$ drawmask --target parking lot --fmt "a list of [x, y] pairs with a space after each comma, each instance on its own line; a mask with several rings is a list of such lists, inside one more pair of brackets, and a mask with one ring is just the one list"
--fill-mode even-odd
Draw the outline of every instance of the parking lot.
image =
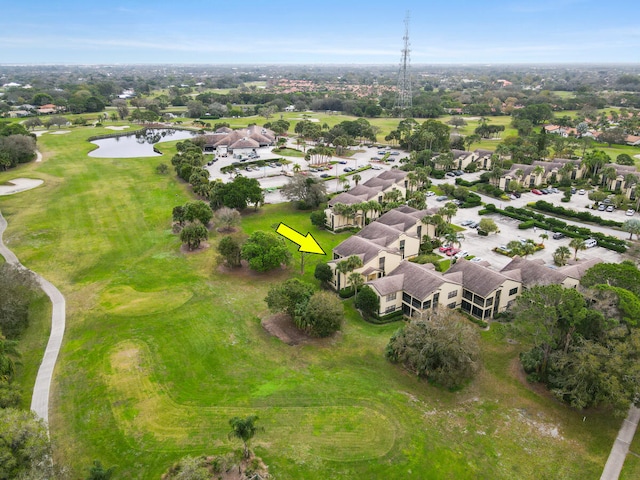
[[[264, 147], [256, 150], [261, 160], [273, 163], [282, 158], [292, 163], [279, 166], [273, 166], [266, 165], [256, 170], [247, 171], [244, 162], [240, 162], [231, 155], [224, 157], [215, 157], [218, 159], [211, 165], [204, 166], [210, 173], [210, 180], [222, 179], [224, 181], [230, 181], [235, 174], [225, 174], [221, 172], [222, 168], [230, 166], [235, 162], [239, 162], [238, 173], [249, 178], [256, 178], [259, 182], [263, 189], [276, 189], [286, 184], [289, 178], [284, 173], [292, 173], [294, 164], [299, 164], [303, 173], [320, 179], [323, 174], [333, 176], [343, 175], [349, 173], [350, 187], [354, 187], [355, 183], [352, 179], [353, 172], [345, 172], [345, 168], [354, 169], [360, 168], [366, 165], [376, 166], [358, 173], [361, 177], [360, 184], [376, 176], [383, 171], [392, 168], [394, 163], [388, 164], [369, 161], [378, 153], [376, 149], [366, 148], [353, 154], [350, 158], [334, 158], [330, 160], [341, 162], [334, 164], [330, 170], [314, 172], [309, 170], [310, 166], [302, 157], [291, 157], [272, 153], [273, 147]], [[334, 179], [326, 181], [327, 193], [333, 193], [344, 190], [344, 182]], [[265, 203], [280, 203], [286, 201], [277, 190], [265, 193]], [[298, 148], [290, 144], [289, 148]], [[208, 154], [207, 160], [213, 159]], [[247, 164], [255, 160], [248, 160]]]
[[[530, 239], [537, 243], [544, 242], [545, 248], [527, 257], [532, 260], [540, 259], [549, 265], [553, 265], [553, 252], [560, 246], [567, 246], [573, 254], [573, 250], [568, 246], [571, 239], [567, 237], [556, 240], [552, 238], [553, 232], [536, 229], [519, 230], [518, 225], [520, 221], [496, 214], [480, 216], [477, 211], [482, 207], [475, 207], [468, 209], [459, 209], [451, 221], [458, 226], [465, 220], [472, 220], [479, 222], [481, 218], [490, 218], [494, 220], [500, 231], [496, 234], [492, 233], [487, 236], [480, 236], [475, 229], [467, 228], [461, 233], [465, 236], [461, 241], [461, 249], [468, 251], [469, 255], [473, 255], [488, 261], [495, 269], [500, 269], [510, 262], [512, 258], [492, 251], [495, 247], [506, 244], [512, 240]], [[599, 258], [603, 261], [617, 263], [621, 261], [621, 255], [616, 252], [600, 247], [593, 247], [578, 252], [578, 258]], [[529, 193], [524, 193], [520, 199], [501, 202], [494, 198], [482, 195], [483, 202], [492, 203], [503, 208], [509, 205], [521, 207], [542, 197]], [[551, 203], [575, 209], [583, 208], [590, 201], [585, 197], [574, 195], [570, 203], [560, 203], [561, 194], [544, 195], [545, 200]], [[594, 225], [588, 225], [591, 230], [598, 231], [621, 238], [628, 238], [628, 234], [605, 227]], [[622, 210], [616, 212], [597, 212], [603, 214], [616, 215], [615, 219], [623, 221], [627, 218]], [[564, 220], [568, 223], [585, 226], [579, 222]], [[547, 234], [549, 238], [543, 240], [539, 234]], [[432, 201], [430, 206], [438, 202]]]

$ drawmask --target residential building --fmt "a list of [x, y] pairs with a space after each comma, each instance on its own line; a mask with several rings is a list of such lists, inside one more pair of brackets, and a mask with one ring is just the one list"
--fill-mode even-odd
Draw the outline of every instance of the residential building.
[[407, 172], [396, 169], [390, 169], [345, 192], [341, 193], [329, 200], [328, 207], [325, 212], [327, 226], [332, 230], [353, 227], [364, 227], [369, 221], [379, 217], [380, 210], [371, 210], [360, 208], [347, 214], [335, 205], [353, 206], [367, 202], [376, 202], [381, 205], [385, 199], [385, 195], [396, 190], [401, 201], [405, 199], [408, 185], [406, 178]]
[[[499, 183], [499, 187], [504, 190], [509, 190], [509, 184], [512, 180], [516, 180], [523, 188], [531, 188], [548, 183], [552, 183], [561, 179], [563, 175], [568, 175], [571, 181], [582, 178], [584, 172], [579, 160], [574, 160], [557, 158], [550, 161], [534, 161], [531, 165], [514, 163], [509, 170], [504, 173], [500, 179]], [[566, 167], [567, 164], [573, 165], [571, 169]]]
[[418, 210], [407, 206], [403, 206], [388, 212], [366, 226], [359, 232], [345, 240], [333, 249], [333, 259], [328, 263], [334, 273], [332, 285], [335, 289], [339, 290], [348, 286], [349, 282], [346, 275], [338, 271], [337, 266], [339, 262], [347, 259], [352, 256], [357, 256], [362, 262], [362, 266], [353, 271], [362, 274], [366, 282], [385, 276], [389, 272], [394, 270], [403, 260], [415, 257], [419, 254], [420, 243], [423, 235], [432, 234], [433, 225], [423, 225], [421, 220], [425, 216], [432, 213], [436, 210]]
[[379, 315], [389, 314], [401, 309], [404, 315], [410, 318], [421, 318], [436, 310], [441, 306], [455, 308], [460, 305], [462, 287], [460, 283], [452, 279], [445, 278], [442, 273], [436, 271], [432, 264], [423, 265], [405, 261], [399, 264], [388, 276], [372, 281], [368, 284], [380, 298], [380, 304]]

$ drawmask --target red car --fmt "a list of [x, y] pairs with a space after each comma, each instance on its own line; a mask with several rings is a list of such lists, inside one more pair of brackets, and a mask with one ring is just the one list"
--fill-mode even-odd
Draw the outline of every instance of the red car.
[[542, 195], [542, 192], [540, 190], [536, 189], [533, 189], [530, 191], [534, 194], [538, 195]]
[[453, 247], [450, 245], [444, 245], [440, 247], [439, 246], [439, 251], [443, 253], [445, 253], [451, 249]]
[[446, 255], [449, 256], [453, 256], [459, 252], [460, 252], [460, 249], [456, 248], [452, 248], [446, 252]]

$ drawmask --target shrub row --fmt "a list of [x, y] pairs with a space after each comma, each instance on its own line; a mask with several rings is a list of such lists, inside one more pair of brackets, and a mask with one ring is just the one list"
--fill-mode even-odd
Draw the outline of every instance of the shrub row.
[[532, 208], [537, 210], [552, 213], [559, 216], [578, 219], [582, 221], [596, 223], [604, 226], [617, 227], [621, 227], [622, 223], [617, 221], [605, 219], [599, 216], [594, 215], [587, 211], [579, 212], [559, 206], [556, 206], [543, 200], [539, 200], [532, 205]]
[[355, 291], [352, 285], [348, 287], [344, 288], [339, 291], [339, 296], [344, 299], [354, 296], [355, 292]]
[[477, 190], [486, 194], [494, 197], [499, 198], [506, 193], [498, 187], [492, 185], [488, 183], [478, 183], [477, 186]]
[[497, 213], [523, 222], [518, 225], [518, 229], [526, 229], [534, 227], [534, 226], [545, 230], [562, 233], [569, 237], [586, 239], [587, 238], [594, 238], [598, 241], [598, 245], [611, 250], [621, 253], [626, 251], [627, 245], [626, 241], [613, 236], [608, 235], [598, 232], [591, 231], [589, 228], [570, 225], [559, 219], [552, 217], [547, 217], [528, 209], [512, 207], [508, 206], [503, 210], [496, 208], [494, 204], [487, 204], [484, 209], [479, 211], [480, 215], [491, 213]]
[[394, 322], [403, 319], [403, 313], [401, 309], [387, 314], [374, 317], [370, 317], [367, 321], [374, 324], [380, 324], [380, 325]]

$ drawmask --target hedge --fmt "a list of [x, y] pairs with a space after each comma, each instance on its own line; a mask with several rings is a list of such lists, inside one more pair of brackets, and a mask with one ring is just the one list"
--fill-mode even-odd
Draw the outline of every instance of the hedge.
[[521, 221], [517, 228], [524, 229], [535, 227], [550, 231], [562, 233], [569, 237], [586, 239], [589, 238], [594, 238], [598, 241], [598, 245], [611, 250], [621, 253], [627, 250], [627, 241], [598, 232], [591, 231], [590, 228], [571, 225], [559, 219], [552, 217], [547, 217], [528, 209], [507, 206], [504, 210], [498, 209], [492, 204], [487, 204], [484, 209], [479, 211], [479, 214], [496, 213]]
[[344, 288], [339, 291], [339, 296], [344, 299], [354, 296], [355, 292], [354, 288], [351, 286]]
[[534, 209], [555, 214], [556, 215], [569, 218], [575, 218], [586, 222], [590, 222], [605, 226], [616, 227], [621, 227], [623, 223], [612, 220], [608, 220], [596, 215], [594, 215], [587, 211], [580, 212], [560, 206], [556, 206], [543, 200], [539, 200], [532, 205]]
[[367, 322], [375, 324], [385, 324], [394, 322], [403, 318], [404, 314], [403, 315], [402, 308], [388, 314], [372, 317], [366, 320]]

